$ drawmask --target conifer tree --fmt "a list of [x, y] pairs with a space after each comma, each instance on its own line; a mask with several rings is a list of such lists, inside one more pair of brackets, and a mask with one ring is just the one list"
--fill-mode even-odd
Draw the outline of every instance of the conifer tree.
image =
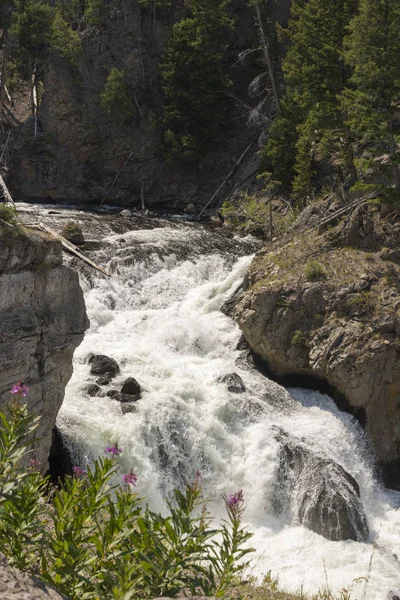
[[321, 158], [331, 153], [335, 142], [333, 133], [343, 127], [339, 97], [350, 73], [343, 60], [343, 40], [347, 26], [356, 9], [357, 0], [311, 0], [295, 2], [292, 7], [291, 16], [286, 34], [289, 42], [289, 48], [283, 65], [286, 87], [286, 93], [282, 103], [282, 114], [273, 124], [265, 153], [272, 166], [274, 177], [287, 184], [291, 181], [294, 193], [301, 200], [309, 192], [314, 168], [314, 157], [317, 151]]
[[218, 129], [224, 122], [224, 115], [226, 108], [226, 92], [231, 83], [224, 64], [224, 56], [227, 46], [227, 37], [233, 24], [226, 11], [230, 0], [185, 0], [186, 13], [183, 19], [174, 25], [169, 43], [161, 67], [164, 96], [162, 120], [164, 128], [164, 149], [169, 158], [183, 157], [190, 158], [204, 151], [210, 142], [218, 137]]
[[348, 125], [362, 148], [368, 147], [369, 160], [360, 159], [359, 164], [363, 180], [367, 181], [379, 171], [389, 171], [389, 177], [396, 190], [400, 190], [399, 160], [400, 156], [397, 150], [397, 144], [400, 128], [400, 0], [360, 0], [359, 12], [351, 22], [345, 52], [345, 57], [349, 65], [353, 66], [353, 72], [350, 82], [350, 88], [343, 94], [343, 104], [347, 114]]

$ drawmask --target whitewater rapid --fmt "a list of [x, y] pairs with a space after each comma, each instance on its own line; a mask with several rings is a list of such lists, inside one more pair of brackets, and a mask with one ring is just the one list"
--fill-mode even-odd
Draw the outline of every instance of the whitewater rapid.
[[[196, 227], [161, 224], [152, 229], [116, 232], [109, 228], [90, 256], [113, 273], [109, 280], [85, 270], [81, 277], [91, 326], [75, 355], [74, 370], [57, 423], [73, 449], [76, 462], [83, 464], [102, 454], [105, 446], [116, 442], [124, 449], [119, 459], [123, 473], [132, 468], [138, 475], [137, 492], [147, 498], [151, 508], [162, 511], [173, 489], [193, 480], [198, 469], [202, 472], [205, 495], [214, 500], [209, 506], [218, 519], [224, 514], [221, 496], [243, 489], [246, 502], [245, 520], [253, 535], [250, 543], [256, 550], [252, 557], [253, 573], [260, 577], [270, 571], [288, 591], [302, 590], [312, 592], [329, 585], [335, 592], [368, 574], [372, 554], [372, 567], [368, 582], [354, 584], [352, 599], [387, 600], [389, 592], [400, 593], [400, 494], [382, 489], [374, 477], [374, 462], [362, 429], [352, 416], [339, 412], [331, 399], [317, 392], [296, 389], [287, 391], [246, 365], [238, 345], [241, 333], [235, 323], [220, 311], [221, 305], [238, 289], [256, 247], [251, 240], [234, 240]], [[332, 542], [300, 526], [293, 525], [288, 517], [277, 517], [272, 509], [272, 492], [276, 476], [279, 446], [275, 436], [278, 429], [312, 450], [336, 461], [357, 480], [370, 530], [369, 542]], [[107, 397], [89, 398], [83, 389], [91, 379], [87, 359], [90, 353], [105, 354], [116, 359], [122, 372], [110, 387], [118, 387], [126, 377], [134, 376], [144, 389], [136, 412], [123, 415], [119, 403]], [[219, 378], [233, 371], [241, 376], [247, 390], [242, 394], [232, 394]], [[86, 232], [99, 240], [101, 226], [87, 218]]]

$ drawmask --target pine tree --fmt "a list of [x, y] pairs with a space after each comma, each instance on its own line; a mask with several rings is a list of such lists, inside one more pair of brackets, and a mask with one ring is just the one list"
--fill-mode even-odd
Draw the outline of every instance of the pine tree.
[[282, 103], [282, 114], [274, 123], [265, 152], [271, 163], [276, 178], [283, 165], [287, 171], [284, 175], [286, 182], [291, 181], [294, 192], [298, 199], [303, 199], [310, 190], [312, 177], [314, 172], [314, 158], [318, 154], [321, 159], [330, 154], [335, 146], [333, 132], [343, 129], [343, 124], [339, 97], [350, 74], [349, 68], [345, 65], [342, 54], [344, 37], [347, 26], [356, 9], [357, 0], [310, 0], [306, 3], [302, 0], [293, 4], [290, 21], [286, 33], [290, 45], [283, 65], [286, 87], [286, 93]]
[[164, 149], [170, 159], [180, 157], [191, 158], [205, 151], [209, 144], [218, 137], [218, 129], [225, 120], [224, 115], [226, 108], [226, 93], [231, 83], [224, 64], [224, 57], [227, 47], [226, 38], [234, 24], [227, 14], [228, 0], [185, 0], [186, 13], [183, 19], [174, 25], [171, 36], [161, 67], [164, 96], [162, 123], [164, 127]]
[[397, 144], [400, 128], [400, 0], [360, 0], [359, 12], [351, 22], [345, 52], [346, 61], [354, 68], [350, 83], [350, 88], [343, 94], [343, 105], [347, 113], [347, 122], [354, 136], [361, 146], [368, 149], [369, 159], [362, 158], [359, 162], [362, 178], [367, 182], [380, 171], [387, 172], [396, 190], [400, 190], [400, 177], [398, 164], [400, 156], [397, 150]]

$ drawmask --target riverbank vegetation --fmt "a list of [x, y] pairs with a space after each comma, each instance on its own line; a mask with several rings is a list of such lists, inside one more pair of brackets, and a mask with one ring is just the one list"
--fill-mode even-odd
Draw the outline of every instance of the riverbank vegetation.
[[221, 598], [251, 600], [350, 600], [350, 588], [342, 591], [336, 596], [326, 589], [315, 595], [283, 593], [269, 572], [261, 583], [253, 578], [243, 580], [250, 563], [246, 559], [252, 551], [247, 542], [251, 536], [241, 525], [245, 501], [242, 490], [224, 497], [228, 517], [220, 528], [214, 529], [201, 488], [201, 474], [182, 492], [176, 489], [174, 501], [169, 504], [169, 513], [166, 517], [150, 511], [135, 492], [137, 477], [133, 470], [120, 476], [117, 459], [124, 451], [115, 442], [105, 448], [105, 457], [95, 460], [91, 468], [75, 466], [73, 475], [54, 488], [40, 472], [41, 465], [31, 457], [30, 445], [40, 418], [28, 413], [23, 399], [29, 392], [27, 385], [19, 383], [12, 388], [13, 397], [6, 414], [0, 413], [0, 547], [10, 565], [37, 576], [73, 600], [135, 600], [161, 596], [171, 597], [204, 594]]

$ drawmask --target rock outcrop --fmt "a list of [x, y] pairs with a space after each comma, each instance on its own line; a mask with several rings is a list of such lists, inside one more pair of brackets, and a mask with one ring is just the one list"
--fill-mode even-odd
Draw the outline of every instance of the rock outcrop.
[[277, 477], [277, 483], [274, 495], [274, 505], [277, 512], [289, 515], [294, 524], [301, 524], [313, 531], [333, 541], [351, 539], [357, 541], [365, 541], [369, 533], [368, 526], [360, 498], [359, 486], [354, 478], [338, 464], [332, 460], [314, 453], [301, 444], [296, 444], [281, 434], [277, 437], [281, 444]]
[[72, 373], [72, 358], [74, 350], [81, 342], [88, 324], [82, 290], [79, 285], [78, 274], [62, 265], [61, 244], [38, 232], [28, 231], [18, 227], [13, 229], [5, 226], [0, 226], [0, 408], [4, 409], [10, 398], [11, 387], [20, 380], [29, 386], [29, 393], [26, 399], [29, 409], [41, 415], [40, 423], [35, 436], [39, 441], [34, 444], [35, 457], [46, 470], [56, 417], [63, 400], [65, 387]]
[[367, 433], [377, 457], [386, 470], [386, 481], [389, 486], [400, 489], [400, 314], [400, 267], [393, 254], [399, 242], [400, 226], [388, 227], [371, 208], [361, 208], [333, 230], [320, 235], [314, 232], [306, 236], [299, 234], [285, 243], [261, 250], [256, 256], [245, 283], [245, 291], [239, 299], [235, 309], [235, 316], [251, 349], [266, 362], [272, 374], [279, 378], [295, 375], [303, 377], [303, 383], [307, 385], [307, 377], [328, 384], [330, 392], [365, 425]]
[[10, 567], [4, 557], [0, 556], [0, 598], [7, 600], [67, 600], [67, 598], [35, 577], [29, 576], [21, 572], [17, 569]]

